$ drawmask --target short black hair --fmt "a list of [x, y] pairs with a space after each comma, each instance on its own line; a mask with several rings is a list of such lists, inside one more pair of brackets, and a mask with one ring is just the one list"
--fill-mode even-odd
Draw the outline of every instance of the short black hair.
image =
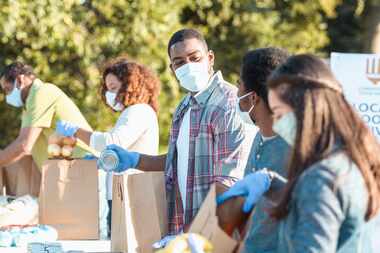
[[0, 78], [5, 78], [3, 79], [9, 82], [14, 82], [17, 76], [20, 75], [25, 75], [33, 77], [35, 77], [34, 71], [32, 67], [31, 66], [18, 61], [16, 61], [6, 66], [2, 72], [0, 76]]
[[290, 55], [286, 50], [280, 48], [272, 47], [267, 48], [261, 48], [249, 51], [244, 57], [242, 62], [241, 73], [241, 78], [244, 83], [246, 91], [250, 92], [254, 91], [258, 96], [262, 98], [268, 106], [268, 89], [266, 85], [267, 80], [271, 74], [275, 69], [286, 61]]
[[200, 41], [204, 46], [207, 52], [208, 48], [207, 43], [203, 35], [198, 31], [194, 29], [190, 28], [184, 28], [186, 29], [182, 29], [174, 33], [171, 37], [168, 44], [168, 49], [167, 47], [169, 58], [170, 56], [170, 50], [173, 45], [179, 42], [182, 42], [186, 40], [187, 39], [192, 39], [194, 38]]

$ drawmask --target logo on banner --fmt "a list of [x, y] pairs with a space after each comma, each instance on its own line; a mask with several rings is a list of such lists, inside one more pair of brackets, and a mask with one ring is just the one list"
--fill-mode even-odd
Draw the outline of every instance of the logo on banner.
[[380, 58], [370, 57], [372, 58], [367, 58], [366, 63], [366, 75], [369, 81], [370, 81], [375, 85], [377, 85], [380, 81]]
[[331, 66], [334, 73], [343, 86], [344, 93], [348, 101], [352, 104], [363, 120], [378, 139], [380, 142], [380, 55], [372, 54], [373, 55], [365, 54], [355, 54], [333, 53], [331, 59]]

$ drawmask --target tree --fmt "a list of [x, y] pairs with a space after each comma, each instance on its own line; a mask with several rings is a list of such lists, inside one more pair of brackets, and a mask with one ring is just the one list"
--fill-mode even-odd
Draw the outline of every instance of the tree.
[[363, 38], [364, 43], [363, 47], [365, 51], [380, 54], [380, 0], [369, 0], [365, 6], [363, 13], [364, 25], [364, 30], [365, 32]]
[[[89, 0], [85, 1], [73, 0], [68, 1], [54, 0], [42, 0], [30, 1], [26, 0], [12, 1], [8, 0], [3, 3], [0, 12], [0, 46], [1, 50], [0, 68], [16, 59], [24, 61], [35, 67], [35, 71], [42, 80], [49, 81], [56, 84], [73, 98], [94, 129], [104, 130], [113, 125], [117, 115], [110, 114], [106, 107], [98, 103], [98, 88], [100, 80], [99, 66], [108, 58], [126, 54], [142, 63], [146, 64], [160, 76], [162, 82], [160, 123], [161, 127], [161, 143], [166, 144], [171, 116], [179, 96], [178, 86], [169, 71], [167, 55], [165, 48], [170, 35], [180, 27], [177, 14], [182, 7], [181, 1], [171, 0], [165, 1], [165, 5], [156, 5], [154, 0], [134, 1], [103, 0], [93, 1]], [[1, 131], [0, 146], [3, 147], [16, 137], [20, 122], [20, 112], [2, 103], [0, 103], [0, 122], [10, 122], [0, 126]], [[4, 101], [5, 96], [1, 95], [0, 100]]]
[[[165, 151], [172, 114], [180, 98], [183, 94], [169, 69], [169, 62], [167, 54], [167, 43], [172, 33], [182, 27], [195, 27], [204, 33], [210, 46], [216, 53], [216, 68], [221, 69], [228, 81], [235, 83], [239, 72], [241, 58], [248, 49], [270, 46], [278, 46], [286, 48], [292, 52], [308, 52], [324, 54], [323, 49], [329, 42], [322, 4], [318, 1], [308, 0], [304, 1], [266, 0], [255, 1], [247, 0], [168, 0], [164, 1], [154, 0], [64, 0], [3, 0], [0, 10], [0, 69], [16, 59], [24, 61], [32, 65], [41, 79], [56, 84], [72, 97], [94, 129], [105, 130], [114, 125], [117, 115], [113, 114], [99, 102], [98, 91], [100, 80], [100, 68], [106, 59], [124, 54], [148, 66], [158, 74], [162, 82], [162, 88], [160, 98], [160, 135], [161, 151]], [[0, 94], [0, 121], [8, 123], [0, 125], [0, 147], [4, 147], [16, 137], [20, 122], [19, 111], [4, 104], [4, 96]]]
[[327, 28], [324, 24], [321, 5], [316, 1], [311, 0], [305, 1], [258, 1], [242, 0], [238, 1], [230, 0], [204, 0], [195, 2], [184, 9], [182, 15], [182, 23], [193, 26], [201, 29], [205, 34], [210, 46], [216, 53], [216, 59], [217, 67], [222, 70], [229, 80], [233, 82], [236, 81], [239, 70], [242, 57], [248, 50], [261, 47], [276, 46], [285, 48], [294, 53], [308, 52], [321, 54], [321, 49], [325, 47], [329, 41], [326, 32]]
[[347, 0], [345, 1], [339, 1], [334, 4], [329, 6], [331, 15], [326, 15], [325, 19], [328, 25], [328, 32], [331, 42], [326, 48], [327, 51], [332, 52], [330, 51], [365, 53], [380, 53], [380, 0]]
[[[0, 59], [0, 65], [1, 67], [15, 60], [22, 60], [34, 66], [37, 73], [45, 80], [51, 81], [58, 84], [67, 91], [79, 91], [75, 88], [82, 86], [82, 82], [89, 73], [89, 69], [83, 67], [87, 57], [88, 47], [83, 42], [87, 32], [79, 25], [74, 22], [71, 12], [78, 5], [73, 1], [57, 1], [37, 0], [32, 2], [28, 1], [3, 1], [0, 10], [0, 46], [1, 50]], [[0, 144], [3, 146], [13, 140], [17, 134], [20, 123], [20, 111], [1, 103], [0, 108], [1, 112], [0, 119], [2, 123], [7, 122], [1, 125], [1, 133]], [[80, 98], [80, 94], [74, 93], [75, 97]], [[2, 94], [1, 98], [2, 102], [4, 98]]]

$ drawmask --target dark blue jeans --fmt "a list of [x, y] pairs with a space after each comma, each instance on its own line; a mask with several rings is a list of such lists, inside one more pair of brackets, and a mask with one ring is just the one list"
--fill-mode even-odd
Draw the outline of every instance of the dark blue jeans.
[[109, 231], [108, 234], [109, 238], [111, 236], [111, 232], [112, 216], [112, 200], [107, 200], [108, 204], [109, 210], [107, 217], [108, 231]]

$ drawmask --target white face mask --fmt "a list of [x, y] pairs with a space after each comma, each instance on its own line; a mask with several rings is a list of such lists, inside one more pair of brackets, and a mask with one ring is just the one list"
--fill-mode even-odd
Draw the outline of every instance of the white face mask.
[[124, 105], [122, 103], [118, 102], [116, 102], [117, 93], [112, 93], [114, 92], [107, 91], [105, 94], [107, 104], [111, 107], [116, 111], [122, 111], [124, 109]]
[[21, 91], [21, 89], [17, 88], [17, 84], [16, 79], [13, 84], [14, 84], [14, 87], [10, 94], [6, 95], [6, 103], [7, 103], [12, 106], [17, 107], [22, 107], [24, 104], [22, 100]]
[[203, 90], [208, 87], [208, 82], [210, 77], [209, 72], [207, 61], [203, 61], [199, 62], [191, 62], [184, 65], [175, 70], [175, 74], [178, 79], [181, 86], [187, 90], [191, 92], [198, 92]]
[[253, 110], [254, 106], [253, 104], [249, 111], [242, 111], [240, 108], [240, 100], [245, 98], [251, 94], [253, 93], [251, 92], [248, 93], [238, 98], [236, 106], [236, 110], [238, 114], [242, 119], [244, 122], [250, 125], [255, 125], [249, 114]]
[[273, 124], [273, 131], [275, 132], [287, 142], [290, 146], [294, 146], [295, 144], [297, 129], [297, 120], [294, 112], [289, 112], [284, 115]]

